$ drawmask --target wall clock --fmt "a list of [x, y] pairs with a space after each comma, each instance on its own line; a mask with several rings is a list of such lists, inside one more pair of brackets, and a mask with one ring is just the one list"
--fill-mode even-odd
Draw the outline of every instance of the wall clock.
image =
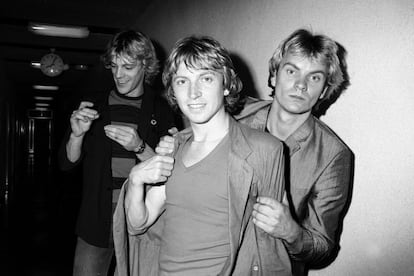
[[40, 61], [40, 68], [42, 72], [46, 75], [50, 77], [54, 77], [60, 75], [63, 71], [65, 67], [65, 65], [61, 57], [55, 53], [51, 52], [43, 56]]

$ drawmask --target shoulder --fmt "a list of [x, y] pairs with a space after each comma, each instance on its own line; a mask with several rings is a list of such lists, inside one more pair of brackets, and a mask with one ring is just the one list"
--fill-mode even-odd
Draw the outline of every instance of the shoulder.
[[245, 104], [241, 112], [236, 116], [234, 117], [238, 120], [241, 120], [255, 115], [260, 112], [265, 112], [270, 108], [272, 101], [270, 100], [263, 100], [251, 97], [247, 97], [246, 100]]
[[347, 155], [352, 155], [352, 151], [344, 141], [326, 124], [320, 120], [316, 118], [314, 118], [315, 122], [314, 130], [315, 134], [315, 136], [322, 140], [325, 149], [330, 149], [332, 155], [342, 154]]
[[277, 138], [270, 134], [250, 127], [240, 123], [237, 123], [244, 137], [249, 145], [253, 151], [272, 151], [276, 150], [277, 151], [283, 149], [283, 145], [281, 141]]
[[154, 103], [154, 105], [155, 105], [168, 109], [170, 109], [170, 105], [169, 105], [164, 93], [163, 92], [161, 89], [159, 89], [146, 85], [145, 87], [144, 98], [146, 101], [150, 101]]
[[110, 91], [99, 91], [97, 92], [91, 92], [86, 94], [82, 97], [82, 101], [102, 101], [107, 100], [110, 93]]

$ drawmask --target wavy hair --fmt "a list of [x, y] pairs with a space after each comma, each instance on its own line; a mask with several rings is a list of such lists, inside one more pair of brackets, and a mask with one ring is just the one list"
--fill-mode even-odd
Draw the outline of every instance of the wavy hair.
[[311, 31], [303, 29], [299, 29], [294, 32], [285, 40], [280, 43], [273, 55], [269, 61], [269, 78], [275, 75], [284, 56], [288, 53], [305, 57], [318, 61], [327, 66], [328, 73], [325, 85], [328, 87], [325, 94], [318, 104], [332, 97], [338, 97], [342, 92], [341, 88], [345, 80], [346, 72], [342, 71], [346, 66], [345, 60], [340, 57], [338, 44], [330, 38], [324, 35], [314, 34]]
[[114, 35], [114, 36], [108, 44], [106, 48], [105, 52], [101, 57], [101, 59], [104, 64], [106, 68], [110, 68], [111, 62], [114, 56], [119, 56], [124, 55], [134, 60], [138, 60], [143, 62], [144, 66], [145, 78], [146, 83], [150, 84], [159, 72], [159, 64], [154, 47], [151, 41], [147, 36], [140, 32], [132, 30], [125, 30]]
[[181, 63], [185, 64], [187, 68], [210, 70], [223, 74], [223, 87], [230, 92], [224, 100], [225, 109], [228, 113], [233, 114], [241, 108], [242, 104], [240, 92], [242, 88], [242, 83], [236, 73], [230, 56], [226, 49], [222, 47], [218, 41], [210, 37], [204, 36], [199, 37], [195, 36], [191, 36], [182, 39], [177, 42], [171, 52], [166, 62], [162, 76], [163, 83], [167, 90], [167, 98], [170, 104], [174, 109], [178, 110], [178, 105], [175, 98], [172, 83], [173, 77]]

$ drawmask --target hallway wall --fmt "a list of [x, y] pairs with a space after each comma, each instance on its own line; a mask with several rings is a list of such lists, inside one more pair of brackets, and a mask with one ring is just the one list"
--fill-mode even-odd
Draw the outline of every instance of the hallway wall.
[[352, 204], [345, 220], [341, 243], [342, 248], [336, 261], [324, 270], [312, 271], [309, 275], [412, 275], [414, 271], [414, 217], [411, 212], [414, 208], [414, 186], [412, 182], [414, 175], [414, 156], [411, 144], [414, 139], [414, 129], [412, 121], [414, 117], [414, 82], [411, 81], [414, 75], [414, 3], [410, 0], [327, 1], [319, 0], [302, 1], [298, 0], [231, 0], [225, 1], [157, 0], [136, 23], [136, 27], [146, 33], [168, 52], [178, 38], [192, 34], [203, 34], [213, 36], [238, 57], [250, 71], [241, 78], [245, 81], [251, 82], [250, 89], [255, 90], [260, 98], [268, 98], [270, 90], [267, 86], [267, 62], [279, 42], [297, 28], [307, 27], [330, 36], [343, 45], [348, 52], [348, 66], [351, 85], [321, 119], [329, 124], [355, 153], [355, 175]]

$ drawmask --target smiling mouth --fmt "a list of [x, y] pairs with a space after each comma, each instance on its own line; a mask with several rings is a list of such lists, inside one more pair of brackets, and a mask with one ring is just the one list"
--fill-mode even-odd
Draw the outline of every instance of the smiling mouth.
[[119, 79], [117, 79], [116, 82], [118, 85], [124, 85], [128, 83], [128, 80], [122, 80], [122, 81]]
[[206, 105], [204, 104], [188, 104], [188, 107], [191, 109], [199, 109], [204, 107]]

